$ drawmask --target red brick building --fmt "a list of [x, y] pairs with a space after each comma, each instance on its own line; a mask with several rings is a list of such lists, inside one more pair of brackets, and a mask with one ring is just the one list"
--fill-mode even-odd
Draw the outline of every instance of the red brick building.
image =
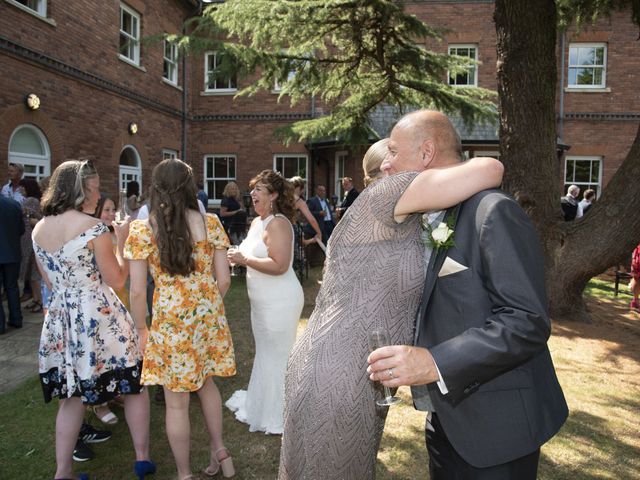
[[[129, 180], [137, 180], [147, 188], [153, 166], [164, 157], [177, 156], [189, 162], [208, 191], [212, 208], [227, 181], [233, 179], [244, 189], [252, 176], [264, 168], [276, 168], [288, 176], [299, 174], [308, 179], [311, 187], [325, 183], [331, 195], [339, 194], [339, 177], [352, 176], [360, 188], [362, 150], [353, 151], [331, 142], [284, 146], [273, 138], [275, 129], [296, 120], [313, 118], [318, 112], [312, 98], [291, 108], [287, 101], [278, 101], [278, 90], [233, 100], [239, 86], [235, 78], [209, 77], [218, 61], [215, 51], [179, 57], [174, 47], [162, 42], [136, 44], [135, 40], [159, 34], [180, 32], [185, 19], [200, 13], [201, 3], [197, 0], [114, 0], [103, 2], [76, 0], [0, 0], [0, 166], [14, 161], [25, 165], [27, 175], [42, 178], [67, 158], [94, 158], [101, 175], [102, 190], [113, 195]], [[577, 34], [573, 29], [559, 39], [558, 134], [560, 141], [571, 146], [563, 161], [564, 182], [601, 189], [620, 165], [634, 137], [640, 115], [640, 97], [633, 78], [640, 65], [637, 49], [637, 32], [628, 12], [620, 12]], [[496, 88], [493, 0], [437, 1], [406, 1], [408, 10], [431, 25], [448, 29], [443, 42], [427, 46], [437, 51], [448, 51], [477, 59], [482, 63], [467, 74], [447, 79], [453, 84]], [[497, 127], [480, 126], [469, 131], [460, 125], [464, 147], [470, 156], [481, 154], [498, 155]], [[397, 116], [391, 108], [379, 108], [372, 121], [380, 136], [386, 136]], [[31, 93], [39, 99], [39, 109], [29, 108], [26, 100]], [[0, 167], [0, 181], [6, 176]]]

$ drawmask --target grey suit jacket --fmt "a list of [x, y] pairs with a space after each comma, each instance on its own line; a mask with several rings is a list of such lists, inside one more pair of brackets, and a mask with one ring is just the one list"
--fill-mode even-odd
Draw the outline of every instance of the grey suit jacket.
[[[568, 409], [546, 344], [551, 331], [545, 291], [543, 258], [536, 232], [528, 217], [511, 197], [498, 190], [488, 190], [478, 194], [461, 204], [454, 231], [455, 246], [431, 256], [416, 334], [416, 344], [430, 349], [450, 393], [442, 395], [435, 383], [428, 386], [432, 402], [447, 436], [458, 453], [469, 463], [477, 467], [485, 467], [504, 463], [535, 451], [558, 431], [568, 415]], [[447, 257], [468, 268], [445, 276], [437, 277]]]

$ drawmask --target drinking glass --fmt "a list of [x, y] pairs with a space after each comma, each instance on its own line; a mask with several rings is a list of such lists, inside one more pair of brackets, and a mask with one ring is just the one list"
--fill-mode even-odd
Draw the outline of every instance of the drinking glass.
[[[238, 251], [239, 247], [240, 246], [234, 245], [230, 245], [228, 249], [228, 253], [234, 254]], [[231, 271], [230, 275], [233, 276], [237, 276], [236, 267], [235, 263], [231, 261], [229, 261], [231, 267]]]
[[[369, 347], [371, 352], [379, 348], [390, 344], [389, 336], [386, 330], [380, 329], [373, 330], [368, 333], [368, 339]], [[385, 398], [376, 401], [377, 406], [389, 406], [397, 404], [401, 402], [401, 399], [392, 395], [389, 387], [383, 385]]]

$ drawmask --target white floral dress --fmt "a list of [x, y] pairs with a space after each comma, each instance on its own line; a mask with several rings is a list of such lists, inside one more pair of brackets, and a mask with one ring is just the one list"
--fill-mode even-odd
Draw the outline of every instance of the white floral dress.
[[47, 252], [34, 242], [34, 250], [53, 288], [48, 311], [44, 321], [39, 348], [39, 373], [46, 403], [55, 397], [64, 398], [79, 396], [85, 404], [101, 404], [123, 393], [137, 393], [141, 391], [140, 376], [142, 361], [133, 320], [113, 290], [103, 282], [97, 267], [93, 250], [88, 249], [88, 242], [109, 231], [105, 224], [99, 223], [74, 238], [54, 252]]

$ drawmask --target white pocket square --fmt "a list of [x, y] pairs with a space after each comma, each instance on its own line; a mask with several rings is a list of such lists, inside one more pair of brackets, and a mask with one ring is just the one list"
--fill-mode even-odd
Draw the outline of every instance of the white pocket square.
[[457, 262], [449, 257], [446, 257], [444, 262], [438, 274], [438, 278], [442, 277], [466, 270], [469, 268]]

